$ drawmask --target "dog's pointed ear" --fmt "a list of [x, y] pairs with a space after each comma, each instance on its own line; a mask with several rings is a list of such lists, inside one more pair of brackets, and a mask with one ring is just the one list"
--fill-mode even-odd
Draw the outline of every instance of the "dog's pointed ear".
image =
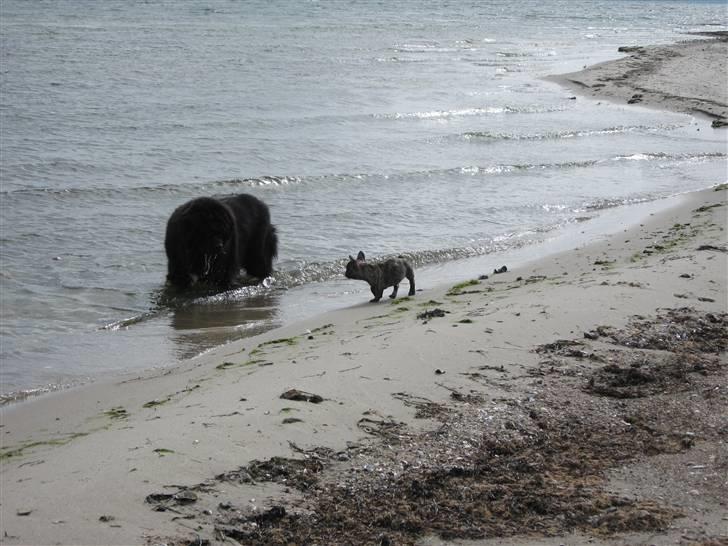
[[359, 251], [358, 255], [357, 256], [357, 261], [365, 261], [365, 256], [363, 252], [364, 251]]
[[355, 258], [350, 255], [349, 256], [350, 261], [355, 261]]

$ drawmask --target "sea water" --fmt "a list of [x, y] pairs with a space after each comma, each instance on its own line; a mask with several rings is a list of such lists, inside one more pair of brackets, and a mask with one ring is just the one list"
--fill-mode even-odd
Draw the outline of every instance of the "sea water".
[[[367, 300], [367, 285], [342, 278], [347, 255], [363, 250], [371, 257], [407, 254], [426, 283], [447, 280], [471, 262], [539, 241], [608, 207], [653, 200], [726, 181], [726, 133], [695, 117], [581, 98], [543, 77], [619, 56], [617, 46], [669, 43], [689, 38], [688, 32], [726, 29], [727, 19], [724, 2], [646, 1], [400, 1], [396, 2], [252, 0], [139, 1], [123, 0], [3, 0], [0, 9], [0, 199], [1, 391], [6, 399], [129, 370], [171, 365], [210, 348], [305, 316]], [[216, 294], [169, 295], [164, 286], [166, 264], [163, 243], [166, 220], [175, 207], [196, 196], [248, 192], [268, 203], [281, 240], [275, 275], [263, 285]]]

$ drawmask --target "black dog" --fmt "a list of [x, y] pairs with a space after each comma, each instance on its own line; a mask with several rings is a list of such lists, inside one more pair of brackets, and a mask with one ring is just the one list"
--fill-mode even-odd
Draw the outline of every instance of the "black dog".
[[276, 229], [270, 222], [270, 215], [267, 205], [248, 193], [217, 198], [203, 197], [192, 200], [178, 207], [168, 220], [165, 238], [165, 248], [168, 260], [168, 280], [174, 287], [185, 288], [202, 281], [222, 288], [230, 286], [243, 267], [249, 275], [262, 280], [271, 275], [273, 259], [277, 256], [277, 241]]

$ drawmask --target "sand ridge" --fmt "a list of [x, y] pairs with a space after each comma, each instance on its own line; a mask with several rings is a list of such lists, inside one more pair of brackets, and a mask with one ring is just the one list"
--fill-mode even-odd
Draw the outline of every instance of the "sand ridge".
[[583, 94], [596, 98], [605, 98], [620, 103], [634, 104], [672, 111], [703, 114], [712, 118], [714, 127], [722, 127], [728, 124], [728, 87], [727, 83], [728, 65], [728, 35], [724, 32], [702, 33], [711, 39], [693, 40], [665, 46], [624, 46], [618, 51], [627, 55], [623, 58], [591, 66], [579, 71], [548, 78]]

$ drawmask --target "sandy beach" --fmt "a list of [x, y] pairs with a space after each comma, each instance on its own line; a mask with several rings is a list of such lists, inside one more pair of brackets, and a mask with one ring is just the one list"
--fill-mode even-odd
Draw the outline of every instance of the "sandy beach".
[[[175, 367], [97, 383], [2, 408], [0, 535], [3, 544], [704, 544], [728, 544], [728, 307], [727, 188], [722, 179], [716, 187], [669, 199], [660, 213], [622, 223], [614, 236], [498, 274], [501, 258], [480, 276], [447, 286], [419, 286], [415, 297], [356, 305], [231, 344]], [[677, 97], [669, 104], [627, 76], [646, 102], [670, 109], [676, 103], [726, 118], [725, 88], [708, 90], [698, 106]], [[702, 59], [692, 44], [675, 46], [693, 59]], [[579, 74], [589, 93], [607, 93]], [[726, 47], [725, 41], [704, 42], [705, 49]], [[705, 69], [702, 78], [720, 82], [720, 76]], [[614, 92], [630, 94], [625, 85], [613, 84]]]
[[637, 104], [653, 108], [704, 115], [711, 117], [713, 127], [722, 127], [728, 124], [728, 88], [726, 81], [728, 50], [728, 36], [725, 32], [701, 33], [709, 38], [684, 42], [676, 45], [658, 46], [626, 45], [618, 49], [625, 54], [624, 58], [591, 66], [581, 71], [557, 76], [550, 78], [582, 94], [596, 98], [603, 98], [620, 103]]

